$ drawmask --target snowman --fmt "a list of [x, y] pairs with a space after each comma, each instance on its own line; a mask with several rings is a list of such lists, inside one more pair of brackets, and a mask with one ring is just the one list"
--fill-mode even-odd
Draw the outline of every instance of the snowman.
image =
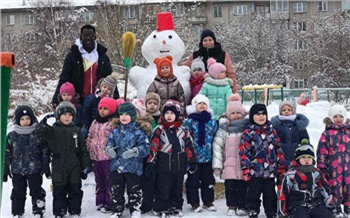
[[137, 98], [145, 98], [147, 90], [157, 74], [157, 69], [153, 59], [160, 57], [164, 57], [170, 54], [173, 58], [173, 70], [174, 74], [180, 82], [184, 90], [187, 102], [190, 98], [191, 92], [189, 81], [190, 77], [190, 69], [186, 66], [178, 66], [178, 64], [185, 52], [185, 46], [183, 42], [175, 31], [171, 12], [163, 12], [157, 14], [157, 27], [146, 39], [141, 48], [143, 57], [145, 58], [149, 65], [146, 69], [139, 66], [135, 66], [130, 69], [129, 78], [131, 85], [137, 89]]

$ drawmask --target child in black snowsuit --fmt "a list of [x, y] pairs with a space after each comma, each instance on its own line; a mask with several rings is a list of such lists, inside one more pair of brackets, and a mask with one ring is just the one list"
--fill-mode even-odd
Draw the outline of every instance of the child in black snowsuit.
[[7, 182], [8, 177], [12, 178], [13, 187], [11, 195], [12, 205], [12, 213], [14, 217], [22, 217], [24, 213], [27, 187], [28, 185], [32, 199], [32, 211], [35, 217], [41, 218], [45, 210], [45, 199], [46, 193], [42, 186], [42, 173], [44, 172], [47, 178], [50, 178], [49, 162], [49, 158], [47, 145], [37, 133], [35, 130], [37, 125], [37, 120], [32, 109], [28, 106], [18, 106], [15, 111], [15, 122], [14, 130], [8, 134], [6, 139], [5, 162], [3, 182]]
[[183, 216], [182, 210], [183, 202], [182, 194], [184, 175], [187, 170], [187, 165], [189, 165], [189, 172], [194, 173], [197, 168], [197, 159], [195, 155], [190, 133], [182, 124], [180, 117], [180, 105], [178, 101], [172, 100], [171, 99], [164, 103], [160, 123], [155, 129], [151, 138], [151, 144], [150, 153], [147, 166], [145, 172], [146, 176], [151, 176], [156, 172], [156, 194], [153, 209], [154, 213], [159, 216], [169, 213], [175, 213]]
[[80, 128], [73, 123], [76, 112], [74, 105], [67, 101], [63, 101], [57, 106], [55, 114], [56, 121], [51, 128], [51, 126], [47, 125], [47, 120], [51, 115], [46, 116], [40, 123], [37, 130], [44, 136], [48, 143], [52, 158], [53, 207], [53, 213], [56, 218], [62, 218], [68, 210], [72, 217], [79, 217], [81, 212], [81, 208], [83, 193], [81, 189], [82, 184], [81, 179], [86, 179], [88, 171], [91, 171], [91, 163], [85, 142], [85, 139], [80, 130]]
[[315, 218], [332, 218], [333, 216], [328, 208], [333, 208], [333, 199], [324, 174], [314, 166], [315, 162], [314, 148], [308, 141], [307, 139], [303, 139], [295, 152], [295, 158], [292, 162], [292, 167], [286, 174], [282, 184], [282, 190], [279, 192], [278, 201], [279, 212], [281, 216], [286, 217], [289, 215], [296, 218], [302, 217]]

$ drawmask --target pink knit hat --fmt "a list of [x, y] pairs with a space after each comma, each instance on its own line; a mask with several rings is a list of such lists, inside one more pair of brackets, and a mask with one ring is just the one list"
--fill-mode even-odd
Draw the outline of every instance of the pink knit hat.
[[104, 107], [108, 109], [110, 114], [111, 115], [116, 113], [118, 105], [117, 106], [117, 101], [114, 99], [109, 97], [105, 97], [101, 99], [98, 105], [98, 109], [99, 111], [101, 107]]
[[242, 114], [243, 118], [246, 114], [246, 113], [243, 106], [240, 101], [241, 99], [240, 95], [237, 93], [236, 93], [232, 95], [228, 98], [228, 102], [229, 101], [226, 108], [226, 116], [229, 116], [234, 112], [241, 114]]
[[240, 103], [241, 99], [241, 96], [237, 93], [232, 94], [230, 97], [229, 95], [228, 101], [239, 101]]
[[226, 67], [222, 63], [218, 62], [213, 58], [209, 58], [207, 61], [207, 66], [208, 72], [211, 76], [212, 78], [217, 79], [219, 75], [222, 71], [225, 71], [226, 73]]
[[64, 94], [62, 93], [67, 93], [72, 95], [72, 99], [76, 98], [75, 97], [75, 89], [72, 83], [68, 82], [66, 82], [62, 84], [60, 88], [60, 95]]
[[136, 109], [139, 113], [142, 118], [146, 113], [146, 110], [145, 103], [143, 99], [132, 99], [131, 102], [136, 108]]

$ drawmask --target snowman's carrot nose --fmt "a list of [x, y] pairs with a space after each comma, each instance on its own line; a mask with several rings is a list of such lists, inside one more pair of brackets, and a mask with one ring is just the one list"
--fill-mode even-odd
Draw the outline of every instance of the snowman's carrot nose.
[[166, 43], [166, 41], [164, 39], [162, 43], [165, 45]]

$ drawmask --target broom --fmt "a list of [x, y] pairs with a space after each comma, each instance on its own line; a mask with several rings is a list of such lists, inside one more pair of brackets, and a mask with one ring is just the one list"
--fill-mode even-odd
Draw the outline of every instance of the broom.
[[122, 45], [124, 58], [123, 61], [126, 69], [125, 76], [124, 98], [124, 100], [126, 100], [127, 92], [128, 74], [128, 72], [131, 66], [132, 58], [132, 57], [136, 43], [136, 37], [134, 33], [130, 32], [125, 32], [122, 37]]

